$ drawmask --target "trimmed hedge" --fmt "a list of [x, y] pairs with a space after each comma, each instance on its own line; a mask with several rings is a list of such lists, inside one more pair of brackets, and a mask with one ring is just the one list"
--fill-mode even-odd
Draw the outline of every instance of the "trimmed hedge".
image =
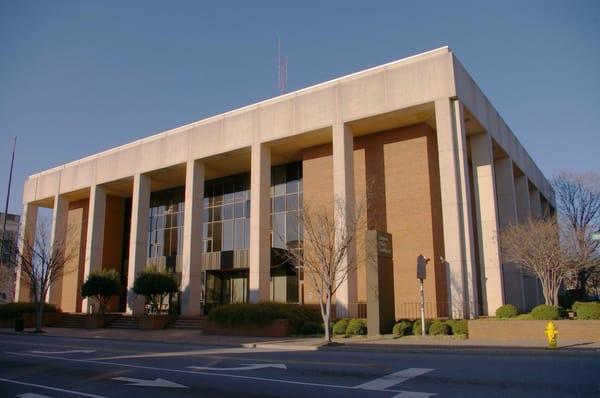
[[[13, 303], [0, 304], [0, 319], [11, 319], [18, 318], [27, 313], [35, 313], [35, 303], [27, 302], [15, 302]], [[61, 311], [53, 305], [44, 303], [43, 313], [56, 312]]]
[[366, 321], [363, 319], [351, 319], [348, 324], [346, 331], [347, 336], [348, 335], [366, 335], [367, 333], [367, 328]]
[[451, 329], [452, 334], [455, 335], [461, 335], [468, 336], [468, 322], [469, 321], [465, 320], [450, 319], [445, 322]]
[[537, 320], [554, 320], [559, 319], [559, 309], [558, 307], [542, 304], [535, 307], [530, 313], [533, 318]]
[[[422, 332], [421, 321], [422, 320], [418, 319], [413, 323], [413, 327], [412, 331], [414, 335], [422, 335], [421, 332]], [[429, 320], [425, 320], [425, 334], [428, 334], [431, 323]]]
[[411, 321], [407, 320], [401, 320], [401, 321], [395, 324], [393, 328], [392, 333], [397, 336], [405, 336], [410, 335], [412, 334], [413, 324]]
[[451, 330], [450, 326], [443, 322], [439, 320], [435, 320], [431, 325], [429, 329], [429, 334], [432, 335], [449, 335], [451, 331]]
[[217, 307], [211, 310], [208, 315], [209, 320], [225, 325], [249, 325], [264, 324], [277, 319], [288, 319], [293, 333], [299, 333], [303, 325], [310, 322], [317, 323], [321, 323], [321, 316], [320, 312], [317, 308], [301, 305], [270, 302], [263, 302], [261, 303], [233, 303]]
[[519, 313], [517, 307], [511, 304], [506, 304], [501, 306], [497, 309], [495, 313], [496, 317], [505, 319], [510, 318], [516, 317]]
[[349, 320], [347, 319], [338, 319], [334, 324], [332, 329], [333, 335], [346, 335], [347, 327], [348, 329]]
[[600, 302], [588, 302], [582, 303], [577, 307], [577, 319], [586, 320], [596, 320], [600, 319]]
[[299, 333], [305, 335], [310, 335], [321, 334], [324, 332], [324, 328], [322, 323], [315, 322], [311, 321], [304, 322], [301, 327]]

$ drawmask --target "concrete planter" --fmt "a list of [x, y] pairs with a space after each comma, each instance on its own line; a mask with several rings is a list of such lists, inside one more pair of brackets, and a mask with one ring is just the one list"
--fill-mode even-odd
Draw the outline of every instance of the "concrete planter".
[[[545, 336], [544, 331], [549, 321], [541, 320], [508, 320], [486, 319], [468, 321], [469, 335], [469, 339], [510, 340], [545, 340]], [[600, 320], [555, 320], [554, 323], [559, 333], [559, 339], [590, 340], [596, 340], [600, 339]]]
[[285, 337], [289, 335], [291, 331], [291, 327], [289, 321], [286, 319], [276, 319], [268, 323], [260, 325], [225, 325], [215, 322], [206, 320], [202, 328], [202, 333], [208, 335], [241, 336], [264, 337]]
[[143, 315], [138, 318], [138, 328], [142, 330], [156, 330], [165, 328], [178, 317], [175, 315], [166, 315], [163, 314], [159, 315]]
[[97, 329], [102, 328], [106, 325], [107, 321], [105, 317], [101, 315], [93, 314], [87, 314], [89, 315], [85, 315], [84, 323], [84, 327], [87, 329]]

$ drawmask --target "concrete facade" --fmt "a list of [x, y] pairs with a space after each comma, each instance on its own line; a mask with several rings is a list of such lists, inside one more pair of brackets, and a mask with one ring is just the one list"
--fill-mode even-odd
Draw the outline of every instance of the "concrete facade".
[[[119, 222], [109, 222], [110, 199], [130, 203], [127, 211], [120, 210], [124, 249], [121, 257], [129, 291], [126, 311], [139, 312], [143, 303], [130, 291], [136, 275], [146, 267], [148, 254], [148, 221], [152, 191], [185, 186], [185, 209], [180, 271], [182, 315], [197, 316], [202, 298], [202, 202], [205, 181], [246, 172], [250, 172], [250, 215], [248, 261], [248, 301], [269, 300], [269, 279], [271, 274], [271, 166], [301, 161], [305, 204], [343, 202], [344, 208], [338, 221], [343, 224], [362, 199], [369, 205], [368, 227], [392, 233], [396, 317], [412, 317], [418, 298], [416, 258], [420, 253], [432, 259], [426, 286], [428, 316], [474, 317], [480, 314], [493, 314], [498, 306], [509, 302], [524, 308], [537, 301], [529, 292], [536, 285], [528, 282], [518, 266], [501, 262], [498, 246], [498, 231], [503, 227], [554, 208], [554, 194], [547, 180], [452, 52], [445, 47], [360, 72], [186, 125], [30, 176], [25, 182], [22, 234], [34, 234], [37, 207], [54, 207], [56, 234], [62, 233], [66, 210], [73, 203], [87, 201], [85, 242], [79, 242], [85, 253], [80, 272], [83, 281], [94, 269], [107, 268], [107, 237]], [[360, 316], [366, 297], [364, 259], [359, 240], [345, 260], [359, 264], [335, 296], [338, 316]], [[77, 287], [63, 283], [60, 292], [52, 288], [50, 300], [57, 303], [77, 302]], [[300, 303], [316, 302], [310, 286], [300, 283]], [[27, 283], [18, 283], [19, 299], [27, 300]]]

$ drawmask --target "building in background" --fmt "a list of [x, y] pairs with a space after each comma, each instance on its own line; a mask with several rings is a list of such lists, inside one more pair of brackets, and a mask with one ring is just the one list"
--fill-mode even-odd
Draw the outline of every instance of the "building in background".
[[[20, 216], [13, 214], [7, 214], [0, 212], [0, 236], [4, 235], [4, 241], [0, 248], [0, 303], [13, 301], [15, 289], [15, 274], [16, 254], [15, 250], [18, 239], [20, 220]], [[6, 218], [6, 231], [2, 234], [3, 230], [5, 216]]]
[[[53, 208], [53, 235], [74, 232], [68, 244], [78, 252], [73, 265], [77, 271], [64, 276], [50, 292], [50, 301], [66, 311], [85, 311], [80, 295], [80, 284], [94, 269], [117, 269], [131, 291], [135, 275], [149, 266], [175, 273], [181, 285], [180, 306], [182, 315], [194, 316], [218, 303], [270, 300], [293, 303], [316, 303], [317, 297], [309, 283], [292, 267], [281, 262], [277, 251], [302, 245], [302, 229], [296, 218], [304, 205], [333, 207], [334, 197], [352, 203], [359, 200], [368, 202], [367, 227], [392, 234], [395, 309], [397, 319], [418, 317], [419, 285], [416, 276], [416, 259], [419, 253], [431, 259], [425, 284], [427, 316], [463, 318], [492, 313], [505, 302], [526, 310], [541, 302], [538, 281], [524, 274], [518, 265], [501, 263], [497, 232], [506, 225], [554, 212], [554, 194], [551, 186], [509, 128], [450, 49], [445, 47], [346, 76], [186, 125], [29, 176], [24, 185], [24, 235], [34, 234], [38, 207]], [[338, 316], [364, 316], [366, 296], [364, 254], [358, 253], [359, 267], [336, 294], [335, 301]], [[125, 294], [112, 310], [138, 311]], [[17, 288], [20, 300], [28, 298], [28, 287], [24, 279]]]

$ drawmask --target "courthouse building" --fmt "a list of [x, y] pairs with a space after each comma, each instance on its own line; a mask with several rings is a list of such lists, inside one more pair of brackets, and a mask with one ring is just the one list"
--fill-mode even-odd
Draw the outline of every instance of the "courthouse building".
[[[541, 294], [537, 281], [513, 264], [502, 264], [497, 233], [508, 224], [554, 212], [554, 193], [549, 183], [508, 126], [449, 48], [445, 47], [366, 70], [217, 115], [32, 175], [24, 183], [22, 232], [26, 238], [34, 235], [38, 207], [53, 208], [52, 234], [57, 240], [69, 232], [68, 245], [78, 253], [69, 265], [73, 268], [51, 287], [49, 301], [70, 312], [88, 311], [79, 288], [90, 272], [101, 269], [117, 269], [129, 291], [113, 303], [113, 310], [136, 313], [141, 306], [131, 290], [135, 275], [149, 266], [175, 273], [180, 284], [179, 305], [181, 315], [196, 316], [213, 305], [234, 302], [271, 300], [292, 303], [316, 303], [316, 292], [295, 268], [282, 261], [279, 251], [302, 245], [302, 229], [297, 217], [304, 205], [333, 205], [334, 198], [340, 198], [350, 210], [357, 201], [366, 202], [368, 228], [391, 233], [393, 251], [394, 301], [397, 318], [418, 316], [419, 286], [416, 276], [416, 257], [421, 254], [430, 259], [425, 282], [426, 308], [428, 317], [467, 317], [493, 313], [498, 306], [509, 302], [525, 310], [540, 302]], [[338, 315], [364, 316], [367, 295], [363, 255], [358, 251], [359, 265], [336, 294], [335, 301]], [[22, 301], [30, 299], [26, 281], [17, 285], [17, 298]]]

